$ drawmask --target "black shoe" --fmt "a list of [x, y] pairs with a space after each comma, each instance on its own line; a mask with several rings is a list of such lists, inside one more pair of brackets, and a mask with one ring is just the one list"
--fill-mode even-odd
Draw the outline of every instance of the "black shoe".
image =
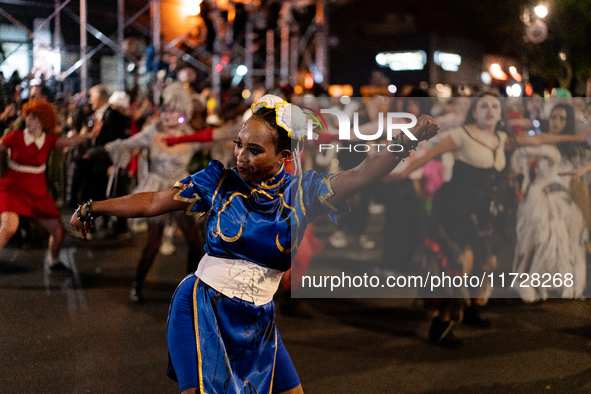
[[141, 287], [138, 283], [134, 281], [131, 288], [129, 296], [130, 301], [134, 303], [141, 303], [145, 300], [144, 299], [141, 293]]
[[61, 262], [58, 262], [53, 265], [49, 266], [49, 270], [57, 272], [60, 271], [64, 272], [65, 271], [70, 271], [70, 268], [69, 268]]
[[429, 340], [432, 344], [444, 347], [454, 349], [458, 349], [462, 347], [463, 341], [455, 336], [452, 330], [454, 323], [453, 321], [442, 321], [436, 318], [432, 320], [431, 325], [429, 331]]
[[486, 329], [491, 328], [492, 324], [490, 320], [484, 319], [479, 314], [478, 308], [473, 305], [465, 309], [463, 317], [463, 323], [470, 326], [481, 329]]

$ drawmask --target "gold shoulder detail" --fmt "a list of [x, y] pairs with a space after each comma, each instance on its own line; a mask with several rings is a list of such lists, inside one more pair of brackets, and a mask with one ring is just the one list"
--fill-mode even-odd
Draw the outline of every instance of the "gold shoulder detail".
[[187, 206], [186, 214], [190, 215], [194, 215], [201, 212], [193, 212], [193, 209], [196, 203], [202, 199], [197, 193], [193, 193], [192, 197], [184, 197], [180, 195], [183, 191], [193, 186], [192, 182], [185, 184], [177, 181], [173, 187], [181, 189], [174, 195], [174, 200], [179, 201], [185, 202], [191, 205]]
[[334, 176], [338, 175], [339, 174], [334, 174], [322, 180], [322, 183], [325, 183], [328, 189], [328, 192], [318, 198], [324, 204], [329, 207], [331, 211], [327, 213], [337, 212], [337, 208], [335, 207], [326, 200], [332, 197], [335, 193], [332, 188], [330, 181]]

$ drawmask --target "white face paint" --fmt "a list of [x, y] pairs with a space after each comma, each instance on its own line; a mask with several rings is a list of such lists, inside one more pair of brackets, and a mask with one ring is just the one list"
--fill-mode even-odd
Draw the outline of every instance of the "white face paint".
[[501, 119], [502, 111], [501, 103], [498, 98], [494, 97], [482, 97], [478, 102], [472, 112], [473, 117], [476, 121], [477, 126], [480, 128], [488, 128], [495, 127]]

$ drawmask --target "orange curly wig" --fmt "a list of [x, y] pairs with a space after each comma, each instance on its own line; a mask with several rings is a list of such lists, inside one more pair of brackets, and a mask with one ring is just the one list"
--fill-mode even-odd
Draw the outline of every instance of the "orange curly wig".
[[58, 119], [55, 110], [51, 104], [44, 100], [36, 99], [32, 99], [23, 105], [23, 114], [26, 118], [30, 112], [36, 114], [39, 119], [44, 131], [50, 133], [54, 131], [57, 126]]

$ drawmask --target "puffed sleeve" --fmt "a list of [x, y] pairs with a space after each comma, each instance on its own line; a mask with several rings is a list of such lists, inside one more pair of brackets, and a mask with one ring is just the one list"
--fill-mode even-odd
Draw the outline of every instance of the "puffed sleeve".
[[302, 197], [300, 203], [305, 216], [309, 223], [317, 216], [322, 215], [327, 215], [336, 225], [336, 215], [350, 211], [349, 204], [345, 201], [335, 207], [326, 200], [335, 194], [331, 185], [330, 180], [335, 174], [319, 174], [314, 171], [306, 171], [303, 175], [300, 191]]
[[158, 130], [155, 123], [152, 123], [139, 133], [125, 139], [116, 139], [104, 145], [104, 148], [107, 152], [114, 166], [120, 168], [124, 168], [130, 162], [130, 150], [137, 148], [149, 148], [152, 144]]
[[465, 130], [461, 127], [457, 127], [448, 131], [447, 134], [457, 146], [461, 146], [463, 141], [463, 139], [466, 135], [466, 134]]
[[116, 150], [130, 150], [136, 148], [149, 148], [152, 144], [155, 137], [158, 131], [156, 124], [154, 122], [135, 135], [125, 139], [117, 139], [106, 144], [105, 145], [105, 150], [110, 153]]
[[187, 213], [206, 212], [211, 208], [213, 196], [217, 189], [225, 172], [224, 166], [218, 160], [212, 160], [206, 168], [176, 183], [174, 187], [181, 189], [175, 196], [175, 200], [183, 201], [191, 204], [187, 210]]
[[12, 146], [14, 143], [17, 133], [20, 132], [22, 133], [22, 131], [16, 130], [14, 130], [2, 138], [2, 144], [6, 147], [12, 147]]

